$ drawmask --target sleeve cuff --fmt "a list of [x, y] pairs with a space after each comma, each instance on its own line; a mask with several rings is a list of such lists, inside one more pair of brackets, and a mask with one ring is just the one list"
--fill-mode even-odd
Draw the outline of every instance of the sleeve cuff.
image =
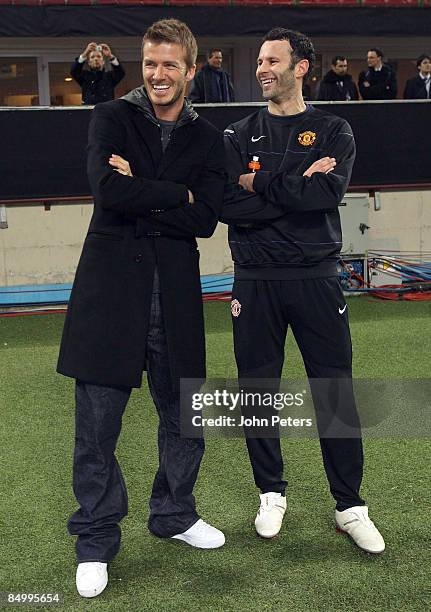
[[82, 64], [85, 63], [86, 59], [86, 58], [81, 55], [77, 58], [78, 63]]
[[119, 60], [115, 57], [113, 57], [110, 61], [113, 66], [118, 66], [120, 65]]
[[253, 183], [253, 187], [254, 191], [260, 194], [263, 194], [266, 188], [270, 181], [271, 173], [263, 171], [258, 171], [254, 179]]

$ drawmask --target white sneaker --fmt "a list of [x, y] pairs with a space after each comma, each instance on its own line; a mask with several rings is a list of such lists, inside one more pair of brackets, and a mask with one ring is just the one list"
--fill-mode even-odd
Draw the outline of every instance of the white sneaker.
[[82, 562], [84, 563], [79, 563], [76, 574], [76, 584], [78, 592], [82, 597], [91, 598], [96, 596], [103, 592], [108, 583], [107, 563], [97, 562]]
[[225, 535], [219, 530], [200, 519], [196, 523], [183, 533], [172, 536], [172, 539], [176, 539], [181, 540], [192, 546], [205, 549], [211, 549], [218, 548], [224, 545], [225, 541]]
[[261, 504], [256, 517], [255, 522], [256, 531], [261, 537], [268, 538], [274, 538], [280, 531], [287, 504], [286, 501], [286, 497], [277, 492], [269, 492], [264, 494], [260, 494]]
[[346, 509], [342, 512], [335, 510], [335, 519], [337, 531], [344, 532], [350, 536], [359, 548], [369, 553], [377, 554], [385, 551], [385, 543], [382, 536], [372, 521], [368, 518], [368, 506], [357, 506]]

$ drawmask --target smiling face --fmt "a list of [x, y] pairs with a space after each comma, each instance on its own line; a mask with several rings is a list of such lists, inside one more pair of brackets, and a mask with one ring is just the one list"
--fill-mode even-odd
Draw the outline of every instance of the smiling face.
[[218, 69], [222, 67], [223, 56], [221, 51], [214, 51], [208, 59], [208, 64], [213, 67]]
[[292, 49], [288, 40], [275, 40], [273, 41], [265, 41], [261, 47], [257, 63], [256, 77], [262, 89], [262, 95], [265, 100], [272, 100], [274, 103], [279, 104], [292, 98], [302, 87], [302, 78], [306, 73], [308, 69], [308, 60], [304, 59], [293, 65], [292, 56]]
[[374, 51], [368, 51], [367, 56], [367, 63], [369, 67], [374, 68], [379, 68], [381, 64], [381, 57], [377, 55], [378, 54]]
[[196, 66], [187, 67], [182, 46], [177, 43], [146, 41], [143, 48], [143, 73], [144, 85], [157, 117], [175, 120], [183, 108], [183, 100], [187, 84], [194, 76]]

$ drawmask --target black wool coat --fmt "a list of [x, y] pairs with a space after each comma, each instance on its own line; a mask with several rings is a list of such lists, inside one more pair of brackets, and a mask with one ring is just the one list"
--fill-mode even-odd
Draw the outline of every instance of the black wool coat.
[[[358, 82], [359, 92], [364, 100], [374, 100], [395, 99], [397, 95], [397, 85], [396, 74], [389, 65], [383, 63], [381, 70], [374, 70], [374, 68], [369, 67], [366, 71], [362, 71], [359, 75]], [[365, 87], [364, 82], [368, 82], [369, 86]]]
[[319, 85], [315, 100], [332, 101], [358, 100], [359, 96], [357, 88], [350, 74], [339, 76], [333, 70], [329, 70], [325, 75]]
[[[208, 64], [204, 64], [204, 65], [194, 78], [193, 83], [189, 96], [191, 101], [195, 103], [219, 103], [224, 102], [227, 100], [222, 100], [218, 91], [216, 80], [217, 78], [215, 70], [211, 68]], [[218, 71], [222, 76], [229, 95], [229, 102], [234, 102], [235, 100], [234, 90], [230, 75], [223, 70]]]
[[[197, 244], [195, 238], [211, 236], [216, 226], [222, 203], [224, 179], [224, 151], [221, 133], [187, 106], [171, 135], [171, 139], [164, 154], [161, 147], [160, 129], [144, 92], [140, 87], [140, 106], [121, 99], [101, 104], [94, 108], [89, 130], [88, 159], [88, 174], [94, 199], [94, 211], [76, 273], [63, 332], [57, 369], [62, 374], [95, 384], [139, 387], [146, 364], [146, 340], [148, 331], [153, 279], [156, 262], [159, 274], [173, 388], [178, 389], [180, 377], [205, 377], [205, 350], [203, 313]], [[112, 169], [107, 161], [113, 152], [129, 160], [133, 177], [125, 176]], [[194, 193], [195, 204], [188, 204], [188, 188]]]

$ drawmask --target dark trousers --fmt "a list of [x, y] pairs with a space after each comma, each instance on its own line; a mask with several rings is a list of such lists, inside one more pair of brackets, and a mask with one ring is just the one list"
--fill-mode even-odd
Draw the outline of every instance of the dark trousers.
[[[80, 507], [69, 519], [68, 527], [71, 534], [78, 536], [76, 547], [78, 562], [91, 561], [108, 562], [119, 550], [121, 534], [119, 523], [127, 513], [128, 505], [126, 486], [114, 452], [121, 429], [122, 417], [132, 389], [124, 387], [103, 386], [76, 381], [76, 436], [73, 472], [73, 482], [74, 492]], [[168, 537], [185, 531], [199, 519], [195, 506], [193, 491], [204, 449], [204, 439], [184, 439], [180, 437], [179, 393], [172, 391], [166, 338], [160, 293], [153, 293], [150, 326], [147, 341], [147, 365], [149, 388], [159, 415], [158, 442], [159, 454], [159, 466], [154, 480], [150, 502], [149, 530], [160, 537]]]
[[[363, 470], [363, 453], [359, 422], [352, 387], [352, 352], [347, 310], [338, 278], [328, 278], [284, 281], [244, 280], [235, 280], [232, 295], [241, 305], [238, 315], [239, 308], [233, 309], [233, 324], [235, 353], [239, 379], [273, 379], [276, 385], [281, 376], [284, 360], [285, 340], [289, 324], [301, 352], [312, 392], [324, 466], [337, 509], [341, 511], [353, 506], [365, 504], [359, 494]], [[264, 493], [272, 491], [284, 493], [287, 484], [283, 477], [283, 463], [279, 437], [264, 438], [246, 437], [247, 445], [256, 485]], [[356, 430], [357, 437], [329, 437], [322, 435], [335, 411], [342, 417], [343, 421]], [[320, 386], [318, 379], [325, 379]], [[334, 406], [334, 401], [342, 405]]]

